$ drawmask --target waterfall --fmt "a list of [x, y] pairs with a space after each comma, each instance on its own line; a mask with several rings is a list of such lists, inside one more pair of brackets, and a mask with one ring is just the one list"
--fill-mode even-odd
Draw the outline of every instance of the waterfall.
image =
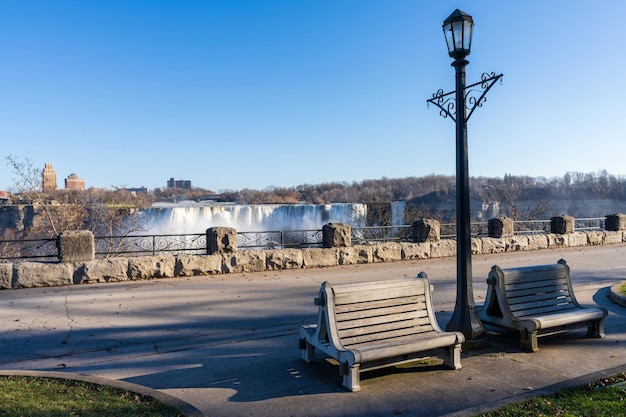
[[204, 233], [209, 227], [231, 227], [241, 232], [293, 230], [320, 230], [324, 224], [331, 222], [340, 222], [347, 223], [354, 227], [364, 226], [367, 212], [367, 204], [355, 203], [309, 204], [237, 204], [206, 202], [197, 203], [189, 201], [178, 203], [156, 203], [141, 212], [146, 218], [146, 234], [183, 234]]
[[391, 203], [392, 221], [392, 226], [400, 226], [406, 224], [405, 219], [405, 201], [396, 201]]

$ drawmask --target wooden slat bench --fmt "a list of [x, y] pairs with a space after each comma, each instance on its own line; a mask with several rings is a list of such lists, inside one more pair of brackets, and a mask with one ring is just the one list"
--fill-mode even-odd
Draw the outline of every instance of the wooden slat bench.
[[608, 313], [606, 309], [598, 307], [584, 308], [575, 299], [568, 266], [564, 260], [559, 260], [557, 264], [502, 269], [496, 265], [492, 267], [487, 280], [488, 288], [484, 306], [479, 312], [479, 317], [483, 323], [519, 331], [523, 348], [528, 351], [538, 351], [538, 337], [562, 332], [577, 327], [587, 327], [587, 337], [604, 337], [604, 319]]
[[343, 386], [352, 391], [360, 391], [359, 372], [414, 361], [422, 352], [440, 348], [445, 348], [444, 365], [453, 369], [461, 369], [460, 356], [461, 344], [464, 340], [463, 333], [442, 331], [437, 322], [433, 310], [431, 298], [431, 285], [423, 272], [419, 277], [332, 286], [327, 282], [323, 283], [314, 304], [319, 306], [317, 324], [302, 326], [300, 333], [300, 346], [302, 358], [309, 363], [316, 359], [317, 350], [339, 362], [339, 368], [343, 381]]

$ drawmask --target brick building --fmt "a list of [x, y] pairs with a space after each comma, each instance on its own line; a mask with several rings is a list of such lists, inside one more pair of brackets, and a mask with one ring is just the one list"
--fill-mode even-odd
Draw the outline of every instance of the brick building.
[[85, 188], [85, 180], [80, 178], [78, 178], [77, 174], [73, 173], [65, 179], [65, 189], [70, 190], [84, 190]]
[[42, 190], [57, 190], [57, 178], [56, 173], [51, 163], [46, 163], [44, 168], [42, 172]]

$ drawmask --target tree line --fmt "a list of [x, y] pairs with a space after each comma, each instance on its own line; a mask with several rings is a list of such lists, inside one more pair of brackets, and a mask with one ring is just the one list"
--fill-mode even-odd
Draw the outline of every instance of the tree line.
[[[54, 236], [64, 230], [90, 230], [99, 235], [124, 235], [144, 230], [141, 211], [157, 201], [210, 200], [243, 204], [287, 204], [366, 203], [374, 207], [384, 207], [384, 203], [402, 201], [406, 203], [407, 218], [425, 217], [453, 221], [436, 208], [456, 199], [456, 181], [454, 176], [432, 174], [420, 177], [368, 179], [360, 181], [297, 185], [292, 187], [271, 187], [261, 190], [248, 189], [223, 191], [219, 193], [199, 187], [188, 190], [165, 188], [156, 190], [152, 193], [134, 193], [121, 188], [106, 190], [93, 188], [86, 190], [42, 190], [42, 170], [34, 167], [30, 160], [8, 156], [7, 160], [15, 175], [13, 187], [15, 191], [14, 203], [30, 204], [37, 213], [36, 219], [17, 233], [3, 228], [1, 237], [23, 237], [27, 235]], [[589, 199], [593, 198], [626, 200], [626, 177], [609, 174], [605, 169], [594, 173], [569, 172], [562, 176], [553, 178], [507, 175], [502, 178], [470, 177], [470, 199], [485, 203], [497, 202], [502, 209], [502, 213], [516, 220], [534, 220], [546, 215], [551, 199]]]
[[[333, 203], [411, 201], [418, 198], [447, 198], [455, 196], [456, 180], [454, 176], [432, 174], [420, 177], [371, 179], [355, 182], [333, 182], [314, 185], [307, 184], [290, 187], [269, 187], [263, 190], [244, 189], [239, 191], [225, 191], [220, 194], [225, 201], [251, 204], [274, 203], [297, 203], [301, 202], [314, 204]], [[485, 201], [532, 200], [539, 200], [547, 198], [604, 198], [620, 200], [626, 200], [626, 177], [612, 175], [604, 170], [593, 173], [569, 172], [561, 177], [545, 178], [505, 174], [503, 178], [470, 177], [470, 192], [473, 199]]]

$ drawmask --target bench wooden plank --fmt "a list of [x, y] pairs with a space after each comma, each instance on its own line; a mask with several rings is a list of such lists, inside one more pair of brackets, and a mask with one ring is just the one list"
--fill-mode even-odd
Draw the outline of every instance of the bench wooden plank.
[[401, 278], [399, 279], [394, 279], [375, 281], [363, 282], [359, 283], [341, 284], [333, 285], [332, 288], [335, 294], [343, 292], [351, 293], [354, 292], [380, 292], [381, 290], [385, 291], [390, 288], [416, 288], [416, 291], [423, 293], [423, 290], [419, 290], [424, 284], [424, 282], [416, 282], [412, 284], [407, 282], [407, 278]]
[[375, 344], [384, 341], [396, 341], [393, 343], [397, 343], [401, 337], [424, 335], [435, 332], [431, 327], [422, 329], [414, 328], [396, 329], [398, 330], [382, 333], [378, 333], [362, 335], [356, 334], [352, 336], [346, 336], [342, 337], [342, 345], [346, 348], [355, 347], [359, 348], [368, 344]]
[[530, 282], [542, 282], [546, 280], [559, 279], [566, 279], [567, 275], [564, 269], [556, 269], [551, 265], [539, 266], [512, 268], [507, 269], [507, 284], [512, 284]]
[[[560, 305], [528, 309], [523, 310], [519, 310], [515, 312], [515, 316], [519, 319], [526, 319], [533, 316], [537, 315], [541, 315], [553, 313], [559, 313], [567, 311], [572, 311], [576, 312], [578, 309], [577, 307], [570, 304], [563, 304], [565, 305]], [[576, 318], [573, 314], [572, 318], [575, 319]]]
[[552, 294], [538, 294], [535, 298], [535, 300], [529, 299], [529, 296], [524, 297], [525, 301], [520, 302], [520, 300], [514, 299], [510, 299], [509, 305], [510, 305], [512, 311], [523, 309], [530, 309], [540, 307], [560, 306], [566, 304], [574, 306], [572, 298], [558, 293]]
[[487, 294], [483, 308], [479, 310], [479, 317], [484, 323], [515, 330], [520, 332], [522, 346], [527, 350], [538, 351], [537, 337], [577, 327], [588, 327], [587, 335], [593, 337], [603, 337], [603, 322], [608, 312], [602, 308], [584, 308], [576, 300], [571, 282], [569, 268], [563, 259], [556, 264], [504, 269], [494, 266], [489, 274]]
[[528, 295], [534, 295], [544, 293], [561, 293], [569, 295], [569, 290], [566, 286], [560, 285], [548, 285], [548, 286], [528, 288], [523, 289], [507, 290], [505, 292], [507, 298], [511, 299]]
[[357, 317], [356, 312], [350, 313], [351, 318], [348, 318], [343, 315], [337, 315], [337, 329], [346, 329], [356, 327], [363, 327], [383, 323], [393, 323], [422, 318], [428, 319], [428, 317], [423, 315], [423, 313], [412, 310], [402, 311], [404, 310], [390, 309], [384, 309], [391, 312], [387, 314], [377, 314], [373, 315], [369, 313]]
[[420, 310], [425, 308], [425, 297], [417, 295], [415, 296], [407, 297], [400, 299], [396, 299], [393, 301], [388, 299], [376, 300], [358, 303], [335, 305], [335, 310], [336, 314], [346, 314], [351, 312], [355, 312], [359, 313], [363, 311], [371, 310], [373, 311], [389, 307], [400, 306], [406, 306], [405, 308], [409, 309]]
[[418, 288], [405, 286], [401, 286], [380, 290], [377, 294], [374, 290], [349, 292], [335, 290], [334, 297], [334, 303], [338, 306], [348, 304], [352, 304], [363, 303], [371, 301], [386, 300], [403, 299], [408, 296], [423, 295], [424, 292]]
[[505, 289], [507, 292], [520, 290], [540, 288], [546, 287], [553, 287], [565, 289], [568, 289], [567, 279], [545, 279], [537, 281], [527, 281], [521, 282], [521, 281], [514, 283], [509, 283], [507, 278], [507, 281], [505, 285]]
[[461, 332], [445, 332], [439, 326], [435, 317], [430, 295], [431, 287], [427, 277], [419, 277], [332, 286], [327, 281], [322, 286], [316, 303], [319, 307], [317, 324], [302, 326], [300, 345], [303, 360], [309, 362], [314, 361], [318, 350], [340, 362], [340, 372], [345, 387], [353, 391], [360, 390], [359, 371], [403, 363], [426, 351], [433, 349], [444, 349], [444, 365], [454, 369], [460, 369], [460, 349], [464, 338]]
[[572, 303], [572, 299], [567, 292], [539, 292], [531, 295], [515, 296], [508, 296], [510, 306], [520, 306], [541, 305], [551, 305], [567, 303]]

